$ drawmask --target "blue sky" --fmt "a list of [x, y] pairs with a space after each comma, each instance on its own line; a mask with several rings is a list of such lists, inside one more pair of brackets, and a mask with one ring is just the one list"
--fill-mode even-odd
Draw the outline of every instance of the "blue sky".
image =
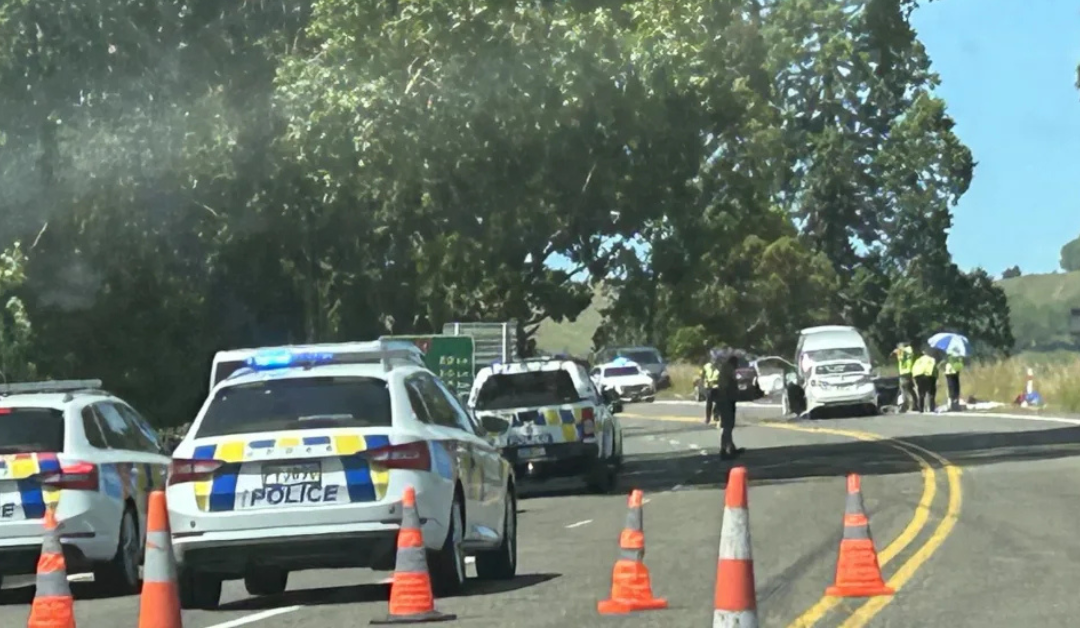
[[965, 270], [981, 265], [994, 275], [1017, 263], [1024, 273], [1051, 272], [1059, 268], [1059, 250], [1064, 243], [1080, 234], [1080, 93], [1074, 85], [1080, 54], [1080, 4], [1073, 0], [937, 0], [918, 9], [912, 20], [943, 82], [938, 91], [957, 123], [956, 132], [973, 152], [978, 164], [971, 187], [954, 210], [954, 225], [949, 242], [956, 262]]

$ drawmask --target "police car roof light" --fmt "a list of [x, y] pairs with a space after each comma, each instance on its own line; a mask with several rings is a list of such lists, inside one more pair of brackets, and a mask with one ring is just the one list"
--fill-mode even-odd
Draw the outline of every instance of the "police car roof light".
[[64, 380], [0, 384], [0, 396], [20, 394], [27, 394], [68, 393], [86, 391], [100, 391], [102, 387], [102, 380]]
[[310, 367], [329, 364], [348, 364], [381, 363], [386, 371], [390, 371], [395, 365], [406, 364], [424, 367], [423, 352], [412, 343], [392, 340], [381, 340], [368, 343], [351, 343], [347, 345], [324, 345], [321, 349], [318, 344], [307, 347], [276, 347], [259, 350], [245, 361], [248, 367], [255, 370], [268, 370], [297, 367]]

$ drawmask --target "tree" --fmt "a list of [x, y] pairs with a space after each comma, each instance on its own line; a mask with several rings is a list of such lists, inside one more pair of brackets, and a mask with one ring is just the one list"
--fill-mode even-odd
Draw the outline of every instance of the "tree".
[[22, 300], [16, 294], [25, 282], [25, 260], [20, 245], [17, 241], [13, 246], [0, 252], [0, 303], [3, 307], [0, 311], [0, 374], [5, 382], [30, 380], [36, 373], [36, 366], [32, 361], [32, 327]]
[[1077, 238], [1067, 243], [1062, 247], [1060, 255], [1060, 267], [1066, 272], [1071, 272], [1080, 270], [1080, 235]]
[[1007, 279], [1021, 277], [1022, 273], [1020, 267], [1017, 265], [1006, 269], [1002, 274], [1002, 279]]

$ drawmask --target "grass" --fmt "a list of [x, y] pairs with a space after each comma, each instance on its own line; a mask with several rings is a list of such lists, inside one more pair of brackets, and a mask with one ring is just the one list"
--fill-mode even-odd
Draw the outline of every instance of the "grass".
[[1063, 351], [1045, 354], [1025, 353], [1012, 358], [991, 363], [975, 364], [968, 367], [960, 377], [964, 398], [973, 395], [977, 400], [1010, 403], [1025, 390], [1027, 369], [1032, 367], [1034, 376], [1034, 388], [1042, 397], [1048, 409], [1070, 412], [1080, 412], [1080, 353]]

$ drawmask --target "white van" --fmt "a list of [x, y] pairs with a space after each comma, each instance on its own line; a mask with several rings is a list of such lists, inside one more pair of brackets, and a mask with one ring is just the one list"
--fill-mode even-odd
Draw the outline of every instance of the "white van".
[[783, 413], [806, 413], [812, 416], [815, 410], [826, 407], [860, 407], [871, 413], [878, 413], [878, 398], [874, 380], [875, 374], [867, 343], [856, 327], [831, 325], [803, 329], [800, 333], [795, 356], [794, 373], [789, 373], [782, 399]]

